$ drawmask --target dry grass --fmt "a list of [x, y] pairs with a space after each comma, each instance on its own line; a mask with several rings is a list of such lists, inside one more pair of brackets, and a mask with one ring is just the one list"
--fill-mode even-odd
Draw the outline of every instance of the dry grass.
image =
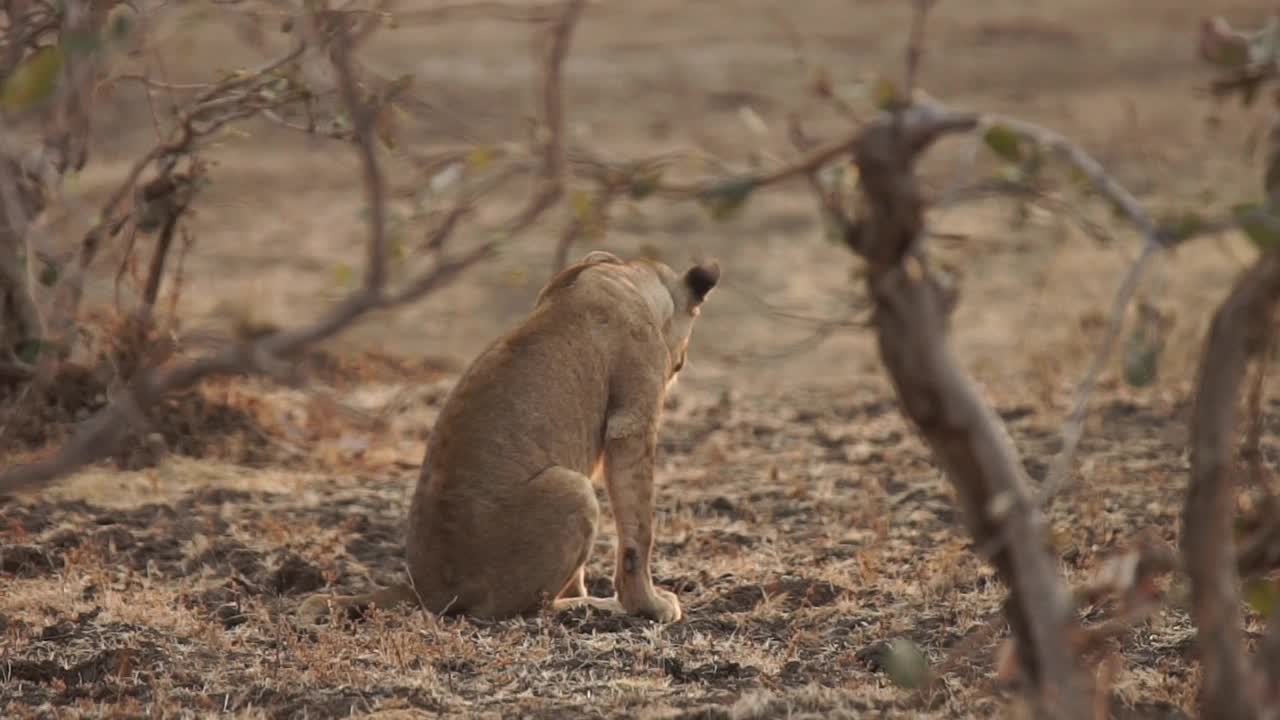
[[[442, 713], [520, 708], [535, 715], [645, 713], [725, 702], [752, 688], [770, 690], [777, 699], [752, 703], [855, 709], [910, 707], [880, 670], [884, 641], [901, 635], [915, 640], [936, 659], [988, 623], [1002, 596], [989, 570], [974, 559], [957, 527], [948, 491], [877, 385], [847, 388], [838, 401], [799, 391], [782, 397], [684, 399], [671, 411], [665, 437], [657, 572], [660, 583], [679, 588], [689, 619], [665, 629], [637, 620], [580, 613], [490, 624], [415, 616], [383, 616], [354, 627], [297, 628], [288, 617], [299, 596], [328, 582], [347, 588], [391, 580], [398, 570], [400, 516], [411, 469], [344, 478], [274, 463], [251, 470], [174, 457], [150, 472], [85, 475], [52, 498], [4, 507], [3, 570], [14, 577], [4, 604], [10, 712], [34, 712], [45, 703], [104, 709], [263, 709], [272, 715], [334, 715], [402, 705]], [[1140, 527], [1156, 524], [1171, 541], [1175, 509], [1149, 488], [1185, 470], [1174, 445], [1156, 438], [1177, 421], [1177, 411], [1112, 400], [1102, 408], [1110, 436], [1142, 428], [1128, 443], [1132, 460], [1061, 505], [1055, 518], [1060, 527], [1084, 526], [1088, 532], [1067, 531], [1066, 568], [1077, 576]], [[1172, 611], [1134, 633], [1121, 649], [1132, 669], [1121, 696], [1146, 704], [1187, 700], [1188, 639], [1185, 617]], [[988, 691], [990, 641], [953, 675], [931, 706], [935, 716], [987, 715], [1000, 704]], [[1050, 429], [1029, 406], [1004, 408], [1023, 447], [1045, 447]], [[589, 569], [595, 594], [607, 593], [611, 537], [605, 534]], [[423, 431], [438, 396], [424, 398], [404, 424]], [[1104, 461], [1113, 444], [1099, 440], [1086, 447], [1086, 464]], [[771, 717], [745, 700], [729, 712], [731, 717]], [[160, 493], [150, 492], [148, 474], [158, 475]]]
[[[298, 627], [290, 616], [300, 596], [329, 583], [348, 590], [393, 580], [399, 571], [401, 514], [413, 469], [340, 455], [323, 462], [279, 456], [254, 469], [174, 457], [150, 471], [88, 474], [43, 500], [8, 504], [0, 512], [2, 570], [11, 577], [0, 609], [6, 643], [5, 700], [13, 717], [80, 711], [125, 713], [230, 710], [242, 715], [325, 717], [399, 708], [432, 713], [526, 712], [528, 716], [777, 717], [783, 708], [816, 713], [887, 711], [925, 717], [984, 717], [1000, 711], [1008, 698], [993, 682], [992, 655], [1005, 629], [986, 635], [1003, 595], [990, 569], [977, 561], [958, 527], [949, 491], [877, 382], [825, 391], [719, 397], [693, 391], [670, 410], [663, 448], [656, 578], [680, 592], [689, 617], [673, 626], [583, 612], [493, 623], [388, 614], [351, 626]], [[1184, 408], [1111, 391], [1099, 406], [1100, 425], [1082, 447], [1085, 478], [1054, 508], [1063, 568], [1076, 582], [1145, 526], [1174, 541], [1178, 485], [1187, 468], [1180, 449]], [[1168, 609], [1115, 645], [1123, 661], [1114, 704], [1120, 718], [1188, 706], [1193, 688], [1192, 631], [1183, 612]], [[894, 687], [882, 669], [886, 641], [898, 637], [913, 639], [937, 662], [962, 645], [968, 647], [938, 693], [922, 700]], [[1056, 418], [1031, 405], [1005, 403], [1000, 407], [1037, 477], [1053, 444]], [[424, 393], [380, 437], [425, 432], [441, 394]], [[593, 594], [608, 594], [612, 535], [604, 533], [588, 571]], [[284, 394], [260, 393], [281, 409], [304, 402]], [[263, 425], [260, 432], [282, 437], [283, 427]]]
[[[760, 196], [738, 220], [716, 225], [693, 207], [653, 203], [621, 211], [603, 247], [627, 255], [649, 245], [673, 263], [700, 252], [720, 256], [726, 281], [708, 305], [662, 436], [656, 576], [680, 594], [688, 618], [670, 627], [583, 612], [493, 623], [386, 614], [353, 626], [297, 627], [289, 617], [301, 595], [328, 584], [353, 590], [398, 574], [403, 511], [426, 433], [459, 365], [526, 309], [550, 265], [555, 228], [539, 233], [428, 303], [361, 325], [348, 342], [430, 362], [387, 365], [334, 348], [359, 373], [323, 373], [310, 391], [276, 389], [260, 382], [215, 384], [175, 407], [203, 442], [126, 470], [99, 466], [49, 494], [0, 504], [0, 713], [7, 717], [200, 716], [225, 713], [239, 717], [419, 716], [728, 718], [1017, 716], [1016, 702], [996, 681], [993, 654], [1006, 629], [983, 637], [1004, 595], [961, 531], [949, 490], [893, 404], [868, 337], [853, 328], [802, 352], [785, 350], [814, 327], [768, 310], [836, 319], [845, 315], [853, 260], [825, 241], [803, 186]], [[1159, 17], [1098, 0], [1046, 3], [979, 3], [951, 0], [932, 17], [923, 85], [953, 103], [1014, 113], [1076, 136], [1156, 208], [1183, 205], [1211, 190], [1219, 204], [1239, 200], [1257, 177], [1231, 141], [1206, 134], [1191, 39], [1201, 2], [1164, 2]], [[696, 143], [736, 160], [752, 145], [785, 155], [784, 118], [792, 109], [814, 119], [814, 132], [837, 127], [806, 93], [784, 16], [811, 58], [845, 80], [899, 65], [907, 3], [645, 1], [589, 8], [566, 71], [570, 132], [625, 155]], [[965, 275], [955, 343], [1009, 423], [1033, 477], [1043, 478], [1073, 383], [1100, 335], [1098, 317], [1137, 243], [1100, 208], [1089, 213], [1117, 237], [1101, 246], [1063, 219], [1038, 215], [1015, 227], [1004, 203], [938, 213], [937, 226], [966, 238], [939, 251]], [[335, 289], [332, 267], [351, 260], [362, 233], [355, 169], [346, 150], [256, 128], [249, 139], [228, 138], [198, 217], [181, 310], [190, 330], [215, 326], [228, 299], [276, 321], [311, 317]], [[1209, 312], [1251, 251], [1238, 237], [1189, 246], [1161, 263], [1158, 305], [1174, 319], [1160, 382], [1138, 391], [1104, 380], [1073, 477], [1052, 515], [1063, 571], [1079, 582], [1144, 527], [1175, 543], [1186, 471], [1187, 384]], [[431, 143], [514, 136], [534, 69], [525, 27], [479, 22], [389, 33], [370, 49], [382, 68], [418, 73], [417, 94], [432, 101]], [[1190, 625], [1176, 604], [1117, 641], [1114, 717], [1180, 717], [1191, 709], [1197, 678]], [[973, 644], [935, 695], [920, 699], [892, 685], [881, 667], [885, 642], [910, 637], [937, 663], [957, 647]], [[121, 91], [96, 129], [108, 142], [77, 190], [90, 197], [117, 176], [149, 126]], [[178, 35], [163, 48], [173, 81], [197, 76], [208, 57], [251, 58], [233, 37], [213, 32], [190, 43]], [[613, 532], [605, 530], [587, 571], [593, 594], [608, 594]], [[1265, 4], [1231, 0], [1214, 8], [1246, 21], [1261, 16]], [[741, 123], [739, 105], [750, 104], [770, 129], [763, 139]], [[944, 182], [957, 148], [942, 148], [928, 166]], [[110, 277], [89, 288], [91, 298], [110, 299]], [[1228, 115], [1223, 133], [1244, 133], [1245, 120]], [[1265, 433], [1264, 456], [1277, 457], [1274, 434]]]

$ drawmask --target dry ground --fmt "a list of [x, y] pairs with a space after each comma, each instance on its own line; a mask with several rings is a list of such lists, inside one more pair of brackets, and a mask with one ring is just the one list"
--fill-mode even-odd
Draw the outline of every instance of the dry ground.
[[[688, 617], [672, 627], [586, 613], [495, 623], [386, 615], [352, 626], [297, 627], [289, 618], [300, 597], [327, 584], [350, 590], [397, 576], [404, 501], [435, 413], [461, 365], [525, 310], [549, 268], [555, 222], [440, 295], [357, 328], [330, 352], [354, 359], [304, 392], [255, 382], [218, 383], [174, 402], [160, 428], [176, 452], [157, 463], [143, 456], [89, 470], [52, 492], [0, 502], [0, 713], [6, 717], [203, 716], [331, 717], [344, 715], [519, 717], [988, 717], [1008, 712], [1010, 696], [993, 683], [994, 638], [978, 643], [935, 696], [921, 700], [893, 686], [882, 668], [886, 641], [906, 636], [938, 661], [993, 620], [1003, 591], [970, 550], [947, 485], [895, 408], [866, 331], [849, 326], [811, 343], [816, 318], [844, 320], [856, 291], [849, 254], [825, 241], [803, 186], [770, 190], [729, 223], [715, 224], [698, 207], [654, 201], [624, 209], [601, 247], [628, 254], [650, 246], [675, 265], [703, 253], [721, 258], [726, 284], [710, 299], [661, 438], [657, 577], [680, 594]], [[1073, 134], [1155, 208], [1246, 200], [1258, 171], [1239, 151], [1248, 118], [1226, 112], [1221, 131], [1209, 132], [1190, 36], [1208, 5], [1242, 23], [1257, 21], [1269, 3], [1171, 0], [1156, 7], [1093, 0], [948, 2], [931, 19], [925, 86], [955, 104], [1014, 113]], [[796, 111], [821, 135], [841, 126], [806, 90], [801, 56], [846, 83], [899, 66], [908, 2], [648, 1], [592, 6], [581, 25], [566, 75], [573, 136], [622, 158], [692, 144], [736, 162], [760, 146], [768, 163], [786, 156], [785, 115]], [[1037, 214], [1018, 227], [1006, 202], [938, 212], [935, 227], [962, 236], [937, 248], [965, 279], [954, 331], [958, 349], [1008, 423], [1033, 478], [1043, 478], [1071, 392], [1100, 336], [1100, 319], [1138, 240], [1100, 208], [1087, 212], [1114, 237], [1098, 243], [1066, 218]], [[213, 150], [215, 186], [202, 198], [180, 311], [189, 329], [217, 329], [228, 301], [273, 322], [301, 322], [338, 294], [334, 266], [360, 260], [359, 184], [349, 148], [254, 126]], [[1143, 527], [1174, 543], [1186, 470], [1188, 383], [1209, 313], [1252, 250], [1238, 238], [1202, 241], [1161, 262], [1148, 295], [1173, 321], [1158, 383], [1125, 389], [1113, 367], [1098, 395], [1076, 475], [1052, 513], [1064, 573], [1079, 581]], [[387, 73], [415, 72], [420, 119], [405, 139], [416, 147], [517, 138], [535, 77], [527, 25], [474, 20], [380, 34], [369, 55]], [[1186, 613], [1170, 608], [1123, 638], [1113, 706], [1115, 717], [1180, 717], [1189, 712], [1198, 673]], [[90, 201], [120, 176], [152, 131], [139, 96], [122, 91], [103, 102], [100, 153], [76, 187]], [[160, 49], [172, 80], [202, 78], [209, 65], [254, 65], [262, 59], [215, 23], [174, 29]], [[588, 572], [594, 595], [610, 593], [612, 527], [603, 532]], [[766, 121], [762, 138], [741, 121], [743, 105]], [[928, 165], [945, 181], [955, 142]], [[111, 297], [110, 271], [91, 290], [100, 301]], [[372, 346], [402, 362], [352, 355]]]

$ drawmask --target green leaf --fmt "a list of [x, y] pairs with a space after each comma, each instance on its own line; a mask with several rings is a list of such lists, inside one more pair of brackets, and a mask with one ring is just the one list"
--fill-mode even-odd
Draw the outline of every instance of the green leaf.
[[992, 124], [984, 134], [983, 139], [986, 144], [996, 155], [1005, 160], [1012, 163], [1020, 162], [1023, 158], [1021, 149], [1022, 139], [1014, 132], [1008, 128], [998, 124]]
[[1130, 352], [1126, 353], [1125, 374], [1125, 382], [1132, 387], [1144, 387], [1149, 385], [1157, 378], [1159, 350], [1153, 345], [1145, 346], [1130, 344]]
[[1095, 193], [1095, 188], [1093, 182], [1087, 174], [1074, 164], [1069, 164], [1067, 172], [1069, 181], [1075, 186], [1076, 190], [1086, 197]]
[[15, 349], [15, 353], [19, 360], [28, 364], [34, 364], [37, 360], [40, 354], [41, 344], [39, 340], [27, 340], [18, 344]]
[[634, 200], [641, 200], [653, 194], [661, 184], [662, 168], [653, 168], [653, 169], [633, 175], [627, 189], [629, 197]]
[[845, 218], [834, 212], [825, 209], [819, 214], [822, 222], [824, 238], [829, 242], [836, 245], [845, 246], [848, 241], [847, 237], [848, 233], [848, 223]]
[[340, 263], [334, 267], [333, 273], [335, 282], [341, 287], [347, 287], [351, 285], [354, 280], [354, 271], [351, 266], [345, 263]]
[[716, 221], [724, 221], [737, 212], [743, 205], [756, 186], [756, 180], [750, 176], [730, 179], [701, 192], [698, 197], [698, 202], [704, 206]]
[[874, 89], [874, 98], [877, 108], [884, 111], [890, 110], [898, 106], [901, 102], [900, 94], [894, 82], [887, 77], [881, 77], [876, 83]]
[[1244, 590], [1245, 600], [1251, 608], [1265, 618], [1269, 619], [1273, 616], [1280, 605], [1280, 588], [1276, 581], [1269, 581], [1263, 578], [1255, 578], [1246, 584]]
[[400, 76], [388, 85], [383, 96], [388, 102], [396, 98], [407, 89], [411, 86], [415, 78], [413, 74], [406, 73]]
[[574, 212], [579, 222], [585, 225], [590, 222], [594, 213], [592, 197], [590, 193], [584, 190], [576, 190], [571, 195], [571, 202], [573, 206]]
[[1138, 306], [1138, 320], [1126, 343], [1125, 360], [1125, 381], [1132, 387], [1146, 387], [1157, 379], [1159, 358], [1164, 346], [1161, 327], [1163, 319], [1159, 311], [1153, 306], [1144, 302]]
[[1044, 166], [1044, 156], [1038, 143], [1029, 143], [1029, 151], [1025, 160], [1021, 165], [1025, 180], [1031, 181], [1038, 177]]
[[18, 112], [24, 110], [50, 97], [57, 86], [64, 59], [60, 46], [50, 45], [41, 48], [30, 55], [5, 79], [0, 101], [7, 112]]
[[35, 364], [42, 354], [58, 352], [63, 346], [58, 343], [46, 340], [34, 339], [27, 339], [15, 345], [14, 352], [18, 359], [27, 364]]
[[913, 642], [904, 638], [897, 638], [890, 642], [884, 658], [884, 667], [891, 680], [900, 687], [914, 689], [922, 687], [929, 679], [930, 671], [928, 659], [922, 650]]
[[1205, 224], [1203, 219], [1196, 211], [1184, 210], [1164, 218], [1159, 222], [1160, 233], [1173, 242], [1177, 243], [1187, 240], [1201, 231]]
[[494, 158], [493, 150], [487, 146], [481, 145], [476, 145], [469, 153], [466, 160], [467, 168], [473, 171], [482, 171], [491, 164]]
[[1232, 213], [1240, 227], [1258, 249], [1265, 252], [1280, 245], [1280, 219], [1255, 202], [1232, 206]]
[[1248, 108], [1252, 106], [1262, 85], [1261, 80], [1257, 78], [1253, 78], [1242, 82], [1239, 86], [1241, 97], [1241, 102], [1244, 107]]
[[1250, 52], [1247, 43], [1225, 43], [1214, 48], [1214, 52], [1204, 55], [1205, 59], [1210, 63], [1217, 66], [1230, 69], [1237, 69], [1246, 66], [1250, 61]]
[[75, 31], [67, 33], [64, 37], [64, 43], [67, 50], [74, 54], [79, 54], [83, 55], [92, 53], [98, 50], [101, 44], [101, 39], [95, 31], [89, 30], [84, 31]]
[[374, 119], [374, 133], [388, 150], [395, 150], [397, 146], [396, 136], [400, 125], [401, 114], [397, 105], [391, 101], [382, 107]]
[[1264, 174], [1264, 191], [1268, 197], [1275, 197], [1280, 187], [1280, 148], [1274, 148], [1268, 153], [1267, 164]]
[[503, 276], [507, 286], [513, 288], [523, 287], [528, 284], [529, 276], [527, 270], [520, 268], [516, 268], [506, 272]]
[[47, 287], [52, 286], [57, 282], [60, 275], [60, 269], [58, 265], [52, 262], [45, 261], [38, 276], [38, 281], [43, 285]]
[[132, 16], [127, 12], [120, 10], [118, 7], [109, 18], [108, 27], [108, 31], [115, 42], [122, 42], [130, 36], [133, 30], [134, 21]]

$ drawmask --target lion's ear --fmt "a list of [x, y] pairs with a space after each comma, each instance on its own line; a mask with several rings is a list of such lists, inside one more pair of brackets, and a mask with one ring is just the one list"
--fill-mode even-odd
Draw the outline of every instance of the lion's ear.
[[718, 262], [711, 260], [689, 268], [684, 277], [684, 281], [688, 288], [695, 303], [701, 303], [720, 280], [720, 268]]

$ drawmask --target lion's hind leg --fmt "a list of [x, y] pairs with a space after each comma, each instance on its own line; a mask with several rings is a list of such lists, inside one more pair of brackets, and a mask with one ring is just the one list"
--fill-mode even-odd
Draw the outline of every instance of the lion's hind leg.
[[486, 587], [483, 599], [468, 609], [475, 616], [497, 618], [527, 613], [538, 609], [544, 601], [572, 593], [586, 594], [583, 569], [595, 540], [599, 511], [594, 486], [586, 475], [561, 466], [553, 466], [544, 470], [521, 487], [511, 498], [500, 527], [496, 528], [490, 546], [495, 552], [488, 554], [488, 566], [483, 572]]

